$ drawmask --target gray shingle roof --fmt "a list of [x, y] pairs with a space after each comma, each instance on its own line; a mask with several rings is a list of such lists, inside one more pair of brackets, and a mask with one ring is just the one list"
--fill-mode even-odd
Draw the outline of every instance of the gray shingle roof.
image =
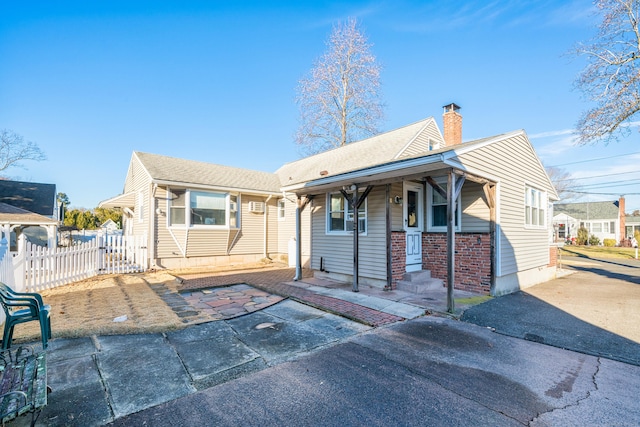
[[619, 209], [618, 208], [618, 201], [606, 201], [604, 202], [592, 202], [576, 203], [554, 204], [554, 215], [561, 214], [566, 214], [578, 220], [614, 220], [618, 218]]
[[172, 182], [179, 184], [196, 184], [228, 188], [233, 188], [266, 192], [280, 192], [280, 183], [276, 174], [208, 163], [140, 152], [133, 152], [154, 180]]
[[[406, 149], [408, 145], [414, 142], [423, 146], [422, 142], [427, 139], [426, 135], [437, 143], [443, 143], [442, 139], [434, 119], [430, 117], [409, 125], [356, 142], [295, 161], [284, 165], [276, 171], [283, 185], [287, 186], [314, 180], [326, 176], [333, 176], [356, 170], [364, 169], [406, 158], [403, 153], [412, 151]], [[424, 155], [428, 151], [420, 151], [419, 154]]]
[[54, 205], [56, 198], [56, 188], [55, 184], [47, 184], [5, 180], [0, 180], [0, 202], [4, 203], [41, 215], [50, 216], [54, 215]]

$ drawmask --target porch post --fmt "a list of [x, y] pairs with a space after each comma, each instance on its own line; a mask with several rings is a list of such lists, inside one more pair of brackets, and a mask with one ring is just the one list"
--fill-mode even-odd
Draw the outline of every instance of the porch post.
[[368, 196], [373, 187], [369, 184], [361, 196], [358, 193], [358, 184], [354, 184], [350, 187], [354, 192], [353, 196], [351, 196], [346, 192], [344, 188], [340, 190], [342, 195], [353, 209], [353, 231], [354, 235], [353, 248], [353, 292], [359, 292], [358, 285], [359, 272], [358, 265], [359, 264], [358, 257], [359, 230], [358, 225], [359, 220], [358, 215], [358, 210], [361, 205]]
[[454, 299], [455, 267], [455, 220], [456, 216], [455, 211], [455, 196], [454, 198], [455, 176], [453, 170], [451, 170], [448, 175], [447, 196], [447, 311], [450, 313], [454, 313]]
[[296, 268], [295, 272], [294, 281], [302, 280], [302, 272], [301, 249], [301, 212], [303, 205], [300, 197], [298, 195], [297, 200], [295, 213], [296, 225], [295, 237], [296, 239]]
[[304, 196], [304, 198], [297, 196], [295, 216], [296, 220], [296, 231], [295, 235], [296, 241], [296, 270], [294, 278], [294, 282], [302, 279], [302, 261], [301, 257], [302, 253], [301, 236], [301, 212], [305, 207], [313, 198], [313, 196]]

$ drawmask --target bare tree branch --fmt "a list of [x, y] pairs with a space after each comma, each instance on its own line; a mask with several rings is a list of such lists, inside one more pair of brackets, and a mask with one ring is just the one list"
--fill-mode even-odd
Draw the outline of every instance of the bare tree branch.
[[316, 62], [309, 74], [298, 82], [296, 101], [300, 111], [300, 126], [296, 134], [296, 142], [310, 154], [341, 146], [346, 144], [378, 133], [377, 126], [383, 116], [383, 106], [379, 99], [380, 81], [380, 67], [370, 50], [371, 46], [355, 20], [350, 18], [347, 22], [335, 26], [327, 43], [328, 49]]
[[41, 161], [47, 158], [36, 144], [30, 141], [25, 141], [22, 136], [8, 129], [2, 129], [0, 132], [0, 172], [11, 167], [23, 167], [20, 161], [27, 160]]
[[562, 168], [551, 166], [545, 168], [548, 175], [555, 188], [560, 200], [564, 203], [574, 200], [580, 197], [580, 193], [578, 193], [580, 186], [571, 178], [571, 174]]
[[602, 141], [609, 142], [629, 132], [628, 122], [640, 111], [640, 72], [638, 59], [640, 59], [640, 37], [639, 18], [640, 0], [596, 0], [596, 6], [602, 15], [602, 19], [597, 36], [588, 44], [576, 46], [574, 55], [587, 57], [588, 64], [575, 81], [575, 85], [594, 106], [583, 113], [577, 123], [576, 130], [579, 144]]

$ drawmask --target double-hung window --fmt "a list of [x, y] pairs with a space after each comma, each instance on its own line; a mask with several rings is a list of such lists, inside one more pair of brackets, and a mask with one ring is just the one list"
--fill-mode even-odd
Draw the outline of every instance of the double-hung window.
[[[427, 189], [428, 205], [428, 231], [447, 231], [447, 199], [441, 195], [429, 185]], [[461, 206], [460, 195], [455, 203], [456, 203], [455, 224], [456, 231], [460, 231], [461, 213]], [[446, 180], [435, 180], [446, 193], [448, 188], [448, 184]]]
[[529, 186], [525, 186], [525, 225], [536, 227], [545, 227], [546, 223], [546, 214], [547, 198], [546, 193]]
[[[327, 233], [353, 233], [354, 211], [342, 194], [343, 193], [328, 193], [327, 200], [328, 207], [327, 211]], [[367, 227], [367, 200], [365, 199], [358, 210], [358, 231], [361, 233], [366, 233]]]
[[176, 226], [200, 227], [211, 226], [227, 228], [237, 228], [239, 223], [237, 204], [238, 195], [226, 193], [210, 192], [179, 189], [170, 191], [169, 210], [169, 225]]

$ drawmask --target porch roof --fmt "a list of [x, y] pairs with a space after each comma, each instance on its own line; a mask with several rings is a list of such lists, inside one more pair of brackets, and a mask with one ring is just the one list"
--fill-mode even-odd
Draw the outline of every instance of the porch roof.
[[42, 215], [4, 203], [0, 202], [0, 224], [23, 225], [57, 225], [58, 221]]
[[98, 204], [99, 208], [111, 208], [109, 209], [118, 208], [123, 208], [127, 207], [132, 208], [135, 206], [135, 192], [128, 192], [103, 201]]
[[[423, 151], [413, 155], [399, 158], [388, 158], [389, 150], [384, 150], [387, 142], [394, 143], [394, 139], [400, 136], [394, 130], [386, 134], [366, 140], [295, 162], [286, 165], [278, 171], [283, 181], [286, 173], [296, 174], [298, 182], [292, 175], [288, 180], [289, 184], [284, 184], [283, 191], [294, 192], [300, 192], [312, 190], [321, 191], [331, 187], [347, 184], [369, 184], [421, 177], [432, 171], [454, 168], [462, 171], [461, 166], [456, 159], [458, 155], [483, 146], [518, 134], [523, 131], [517, 131], [428, 151]], [[327, 173], [324, 177], [317, 178], [317, 174], [311, 178], [314, 171], [313, 167], [321, 163], [323, 158], [341, 173]], [[473, 180], [480, 182], [495, 181], [493, 179], [472, 174], [464, 171]], [[363, 159], [369, 151], [377, 152], [380, 147], [380, 152]], [[344, 153], [336, 153], [342, 149]], [[408, 130], [403, 128], [398, 131]]]

